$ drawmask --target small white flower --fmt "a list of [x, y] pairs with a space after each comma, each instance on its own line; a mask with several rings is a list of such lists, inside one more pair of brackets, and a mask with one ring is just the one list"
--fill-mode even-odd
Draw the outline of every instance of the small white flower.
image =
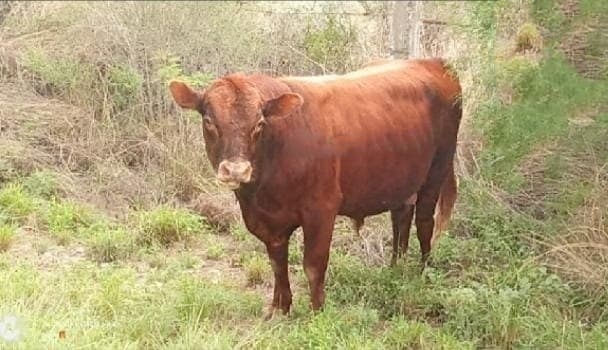
[[0, 339], [1, 339], [7, 342], [13, 342], [19, 339], [20, 335], [20, 331], [17, 324], [17, 318], [14, 316], [6, 316], [0, 320]]

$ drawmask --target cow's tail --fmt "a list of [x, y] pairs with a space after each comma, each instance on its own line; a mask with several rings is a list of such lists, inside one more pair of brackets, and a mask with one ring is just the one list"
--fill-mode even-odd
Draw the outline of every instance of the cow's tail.
[[431, 246], [435, 245], [443, 231], [445, 230], [450, 219], [457, 196], [457, 179], [455, 174], [453, 161], [451, 161], [445, 178], [440, 189], [440, 193], [436, 207], [435, 214], [435, 220], [434, 231], [431, 242]]

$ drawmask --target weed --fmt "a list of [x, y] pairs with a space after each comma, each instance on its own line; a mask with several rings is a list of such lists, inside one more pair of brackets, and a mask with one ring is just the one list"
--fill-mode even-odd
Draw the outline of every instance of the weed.
[[139, 239], [140, 243], [147, 245], [158, 243], [165, 246], [177, 241], [187, 239], [197, 234], [201, 233], [204, 227], [201, 218], [193, 214], [180, 210], [161, 207], [148, 212], [141, 213], [139, 217]]
[[133, 251], [133, 239], [126, 228], [118, 226], [119, 227], [114, 227], [105, 223], [100, 223], [98, 224], [94, 224], [86, 230], [87, 242], [90, 256], [95, 260], [101, 262], [110, 262], [125, 258]]
[[0, 207], [11, 220], [22, 220], [34, 212], [36, 208], [34, 198], [29, 195], [21, 184], [15, 183], [10, 183], [0, 190]]
[[48, 210], [45, 214], [45, 220], [49, 233], [57, 238], [58, 242], [63, 245], [67, 244], [75, 237], [79, 237], [81, 234], [81, 230], [90, 226], [93, 221], [92, 213], [88, 209], [73, 202], [61, 202], [53, 200], [49, 204]]
[[207, 249], [206, 254], [207, 258], [211, 259], [212, 260], [218, 260], [222, 258], [225, 254], [225, 249], [222, 243], [217, 241], [212, 243], [211, 243], [206, 247]]
[[536, 51], [540, 51], [542, 43], [542, 38], [540, 33], [537, 27], [532, 23], [524, 23], [519, 29], [516, 40], [517, 51], [530, 51], [528, 50]]
[[199, 263], [199, 259], [191, 253], [185, 253], [187, 252], [180, 254], [178, 257], [178, 264], [180, 269], [192, 269], [196, 267]]
[[24, 190], [25, 190], [32, 195], [41, 198], [50, 199], [56, 196], [58, 191], [58, 181], [56, 176], [54, 172], [48, 171], [43, 170], [41, 171], [37, 171], [31, 174], [22, 181]]
[[270, 274], [270, 268], [268, 258], [260, 254], [251, 254], [243, 261], [243, 266], [246, 276], [247, 280], [250, 285], [257, 285], [262, 283], [269, 278]]
[[4, 252], [7, 251], [13, 242], [15, 237], [16, 231], [16, 227], [12, 225], [1, 223], [0, 224], [0, 252]]
[[177, 311], [181, 319], [190, 322], [198, 323], [209, 318], [227, 320], [259, 315], [262, 309], [261, 299], [249, 293], [244, 293], [240, 292], [214, 284], [197, 280], [190, 277], [182, 278], [177, 287], [178, 293]]

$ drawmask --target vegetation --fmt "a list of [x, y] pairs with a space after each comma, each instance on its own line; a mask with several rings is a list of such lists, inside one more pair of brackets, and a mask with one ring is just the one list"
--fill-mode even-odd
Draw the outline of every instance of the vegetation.
[[[393, 268], [388, 267], [391, 235], [387, 214], [368, 219], [360, 239], [342, 219], [336, 225], [328, 273], [326, 310], [315, 315], [309, 311], [306, 277], [302, 269], [302, 232], [296, 231], [290, 246], [289, 269], [295, 299], [291, 316], [262, 320], [272, 292], [272, 273], [263, 245], [244, 228], [231, 195], [217, 191], [206, 159], [197, 115], [179, 115], [167, 95], [166, 82], [180, 77], [201, 88], [226, 71], [261, 71], [273, 74], [302, 74], [344, 72], [386, 52], [387, 44], [377, 39], [386, 25], [386, 3], [326, 4], [321, 9], [301, 7], [301, 14], [283, 15], [269, 4], [243, 3], [172, 4], [147, 2], [117, 4], [70, 2], [11, 3], [0, 17], [0, 291], [0, 348], [16, 349], [49, 348], [209, 349], [256, 348], [474, 349], [485, 348], [608, 348], [608, 224], [608, 109], [606, 76], [580, 63], [575, 49], [580, 42], [594, 67], [608, 67], [604, 54], [608, 47], [602, 35], [585, 32], [585, 26], [607, 23], [608, 9], [601, 1], [525, 1], [425, 3], [425, 10], [448, 22], [447, 31], [458, 43], [452, 62], [464, 85], [465, 114], [459, 156], [460, 195], [452, 224], [433, 252], [433, 265], [420, 273], [418, 242], [413, 234], [408, 256]], [[366, 15], [341, 15], [335, 10], [352, 6], [364, 7]]]

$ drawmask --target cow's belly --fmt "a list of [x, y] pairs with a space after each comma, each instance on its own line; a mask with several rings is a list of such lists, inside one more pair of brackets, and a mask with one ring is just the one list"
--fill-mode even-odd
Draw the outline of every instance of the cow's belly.
[[406, 200], [418, 191], [424, 183], [432, 160], [432, 152], [429, 148], [427, 152], [406, 153], [399, 155], [387, 155], [380, 152], [361, 152], [358, 157], [343, 157], [340, 168], [340, 186], [342, 194], [342, 203], [339, 214], [353, 217], [362, 217], [379, 214], [388, 210], [397, 208], [404, 204]]

